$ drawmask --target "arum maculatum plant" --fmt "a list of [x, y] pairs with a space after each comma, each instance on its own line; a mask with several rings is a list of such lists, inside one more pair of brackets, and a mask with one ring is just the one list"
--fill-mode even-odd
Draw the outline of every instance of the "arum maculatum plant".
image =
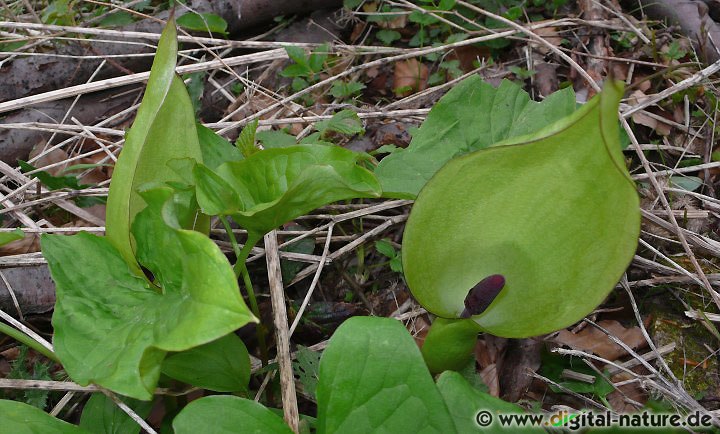
[[[568, 326], [590, 312], [609, 293], [631, 259], [639, 232], [638, 199], [620, 150], [617, 111], [622, 87], [610, 81], [602, 93], [576, 111], [572, 90], [559, 91], [538, 104], [517, 86], [505, 80], [497, 89], [473, 77], [462, 82], [437, 103], [407, 149], [390, 154], [371, 172], [371, 158], [327, 143], [258, 148], [254, 147], [255, 123], [244, 127], [236, 147], [195, 121], [192, 104], [181, 79], [175, 75], [177, 51], [175, 23], [171, 20], [160, 38], [146, 92], [117, 163], [109, 191], [105, 238], [85, 233], [70, 236], [44, 235], [40, 243], [57, 288], [53, 349], [43, 348], [42, 353], [59, 360], [71, 380], [82, 385], [96, 384], [119, 394], [141, 418], [148, 415], [162, 377], [224, 395], [203, 397], [182, 408], [171, 423], [176, 433], [207, 432], [291, 432], [280, 417], [259, 403], [240, 397], [249, 394], [250, 362], [247, 348], [234, 331], [260, 317], [245, 261], [254, 245], [268, 232], [323, 205], [340, 200], [381, 197], [416, 198], [405, 232], [401, 254], [406, 280], [416, 299], [436, 317], [421, 352], [402, 323], [386, 318], [351, 318], [334, 333], [321, 359], [316, 390], [317, 419], [305, 418], [318, 433], [415, 432], [472, 432], [478, 429], [474, 417], [480, 409], [519, 413], [522, 409], [475, 389], [459, 371], [467, 364], [479, 331], [512, 338], [537, 335]], [[24, 403], [0, 400], [0, 425], [6, 431], [38, 433], [139, 432], [139, 428], [104, 394], [95, 394], [84, 406], [79, 426], [68, 424]], [[234, 266], [207, 235], [213, 215], [223, 224], [235, 252]], [[234, 236], [233, 221], [248, 233], [243, 247]], [[251, 308], [247, 307], [237, 282], [241, 276]], [[503, 428], [491, 424], [484, 430], [499, 433]], [[18, 232], [0, 242], [23, 237]], [[35, 342], [17, 334], [20, 342]]]
[[[569, 326], [591, 312], [612, 290], [633, 257], [640, 228], [639, 199], [633, 182], [628, 173], [620, 147], [617, 111], [623, 88], [618, 82], [608, 81], [602, 92], [577, 111], [533, 133], [510, 138], [453, 159], [439, 169], [420, 190], [405, 229], [402, 250], [403, 268], [408, 285], [416, 299], [428, 310], [439, 317], [427, 336], [423, 351], [431, 370], [456, 369], [468, 361], [476, 334], [480, 331], [503, 337], [519, 338], [547, 333]], [[415, 189], [408, 188], [404, 193], [411, 194]]]

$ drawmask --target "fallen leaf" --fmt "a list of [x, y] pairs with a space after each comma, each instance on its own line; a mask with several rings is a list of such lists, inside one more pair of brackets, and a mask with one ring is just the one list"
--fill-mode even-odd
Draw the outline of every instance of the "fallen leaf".
[[[604, 332], [595, 327], [587, 327], [575, 334], [567, 330], [562, 330], [551, 340], [557, 343], [576, 349], [592, 353], [608, 360], [615, 360], [627, 354], [627, 352], [619, 345], [610, 340]], [[647, 343], [639, 327], [626, 328], [616, 321], [612, 320], [605, 320], [598, 323], [599, 326], [607, 330], [612, 335], [616, 337], [634, 350], [644, 347]]]
[[[616, 390], [610, 393], [607, 398], [613, 410], [619, 413], [631, 413], [640, 410], [637, 406], [627, 400], [629, 399], [644, 405], [648, 399], [648, 394], [641, 386], [641, 382], [637, 382], [629, 383], [618, 386]], [[630, 380], [633, 376], [626, 372], [621, 372], [611, 377], [611, 381], [614, 383]]]
[[394, 72], [394, 84], [395, 92], [398, 97], [406, 96], [416, 92], [426, 90], [429, 73], [429, 68], [425, 65], [416, 59], [410, 59], [396, 62]]

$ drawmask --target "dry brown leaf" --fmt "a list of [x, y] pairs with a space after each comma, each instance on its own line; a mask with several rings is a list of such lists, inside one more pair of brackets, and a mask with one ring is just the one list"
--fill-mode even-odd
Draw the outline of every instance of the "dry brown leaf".
[[40, 251], [39, 236], [38, 234], [27, 234], [24, 238], [11, 242], [0, 247], [0, 256], [6, 256], [36, 252]]
[[[533, 32], [540, 37], [552, 45], [556, 47], [560, 46], [562, 42], [562, 38], [557, 31], [557, 28], [553, 26], [549, 26], [536, 29]], [[547, 54], [550, 52], [550, 48], [546, 45], [535, 42], [532, 43], [534, 49], [543, 54]]]
[[394, 82], [395, 92], [398, 97], [406, 96], [416, 92], [426, 90], [429, 73], [429, 68], [425, 65], [416, 59], [409, 59], [402, 61], [395, 62], [394, 75]]
[[493, 363], [482, 369], [479, 373], [483, 381], [488, 387], [488, 393], [495, 397], [500, 397], [500, 390], [499, 379], [497, 369], [497, 365]]
[[[622, 385], [608, 395], [607, 398], [613, 410], [619, 413], [631, 413], [639, 410], [637, 406], [628, 401], [626, 397], [643, 405], [648, 401], [648, 393], [641, 387], [640, 382], [635, 382]], [[611, 377], [611, 382], [616, 383], [632, 379], [632, 375], [626, 372], [621, 372]]]
[[[632, 118], [635, 123], [649, 127], [656, 131], [658, 134], [666, 136], [670, 134], [670, 126], [656, 119], [641, 111], [639, 111], [632, 114]], [[629, 102], [634, 105], [641, 103], [648, 98], [642, 91], [636, 90], [630, 95]]]
[[[566, 329], [561, 331], [551, 340], [560, 344], [568, 346], [572, 348], [592, 353], [611, 361], [626, 355], [627, 353], [622, 347], [610, 340], [604, 332], [595, 327], [587, 327], [578, 333], [574, 334]], [[610, 332], [609, 333], [619, 339], [632, 349], [636, 350], [643, 347], [647, 344], [639, 327], [626, 328], [616, 321], [612, 320], [604, 320], [597, 324]]]

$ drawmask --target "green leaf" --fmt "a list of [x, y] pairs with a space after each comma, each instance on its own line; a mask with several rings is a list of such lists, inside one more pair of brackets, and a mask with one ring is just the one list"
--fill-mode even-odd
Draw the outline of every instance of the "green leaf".
[[317, 122], [316, 124], [316, 128], [323, 138], [328, 131], [332, 131], [347, 135], [359, 134], [364, 132], [362, 122], [356, 112], [348, 109], [345, 109], [335, 114], [329, 119]]
[[341, 80], [338, 80], [333, 82], [331, 90], [331, 95], [335, 98], [340, 99], [350, 97], [358, 93], [367, 86], [363, 84], [355, 81], [345, 82]]
[[297, 361], [293, 362], [293, 371], [303, 386], [303, 391], [311, 397], [315, 397], [318, 380], [319, 365], [321, 357], [321, 353], [310, 350], [306, 347], [299, 345], [297, 352]]
[[[311, 236], [300, 239], [280, 249], [285, 252], [301, 253], [311, 255], [315, 249], [315, 238]], [[307, 265], [305, 262], [281, 258], [281, 270], [283, 282], [288, 283], [296, 276], [299, 271]], [[286, 228], [289, 230], [302, 230], [306, 229], [299, 225], [290, 225]]]
[[376, 38], [381, 41], [384, 45], [389, 46], [395, 41], [401, 39], [401, 34], [394, 30], [385, 29], [377, 30]]
[[255, 146], [255, 135], [257, 128], [259, 120], [255, 119], [244, 127], [238, 137], [236, 141], [236, 145], [243, 155], [246, 158], [260, 151], [260, 149]]
[[24, 238], [25, 234], [21, 229], [17, 228], [10, 232], [0, 232], [0, 247], [11, 242]]
[[375, 247], [378, 252], [384, 256], [391, 259], [397, 256], [397, 252], [388, 239], [382, 239], [375, 242]]
[[89, 432], [81, 428], [53, 417], [37, 408], [20, 402], [5, 400], [0, 400], [0, 423], [4, 432], [16, 434], [88, 434]]
[[[77, 190], [83, 189], [89, 187], [89, 185], [80, 185], [77, 177], [72, 175], [66, 176], [54, 176], [47, 172], [42, 170], [34, 173], [30, 176], [37, 178], [40, 182], [51, 190], [66, 188]], [[36, 170], [36, 167], [22, 160], [18, 160], [19, 166], [24, 173]]]
[[[503, 434], [509, 432], [509, 428], [501, 425], [497, 422], [497, 414], [521, 414], [525, 411], [520, 407], [473, 388], [458, 372], [446, 371], [437, 379], [437, 386], [442, 395], [459, 432], [465, 433], [478, 432]], [[481, 411], [489, 411], [493, 418], [493, 423], [489, 426], [480, 428], [476, 422], [476, 415]], [[539, 427], [521, 429], [520, 427], [513, 427], [511, 432], [532, 432], [545, 433], [546, 431]]]
[[426, 120], [414, 136], [409, 147], [398, 151], [380, 161], [375, 173], [383, 186], [384, 196], [392, 197], [415, 198], [426, 182], [447, 162], [457, 156], [488, 147], [503, 140], [535, 132], [548, 125], [572, 113], [575, 109], [575, 99], [572, 89], [562, 90], [551, 95], [541, 103], [531, 101], [529, 95], [517, 85], [508, 81], [503, 81], [498, 88], [494, 88], [476, 75], [462, 81], [438, 101], [431, 110]]
[[134, 23], [133, 15], [127, 12], [119, 10], [116, 10], [115, 12], [107, 16], [101, 20], [98, 24], [99, 27], [118, 27]]
[[[580, 361], [578, 358], [570, 357], [566, 357], [544, 350], [541, 355], [542, 361], [541, 375], [546, 377], [558, 384], [558, 386], [550, 385], [551, 390], [556, 393], [563, 393], [567, 390], [579, 393], [591, 393], [600, 398], [604, 399], [615, 390], [612, 384], [606, 380], [607, 375], [604, 377], [596, 371]], [[566, 368], [577, 372], [595, 377], [595, 381], [591, 383], [575, 380], [567, 379], [561, 375]]]
[[316, 394], [318, 406], [318, 433], [425, 432], [455, 432], [453, 422], [413, 339], [401, 323], [393, 319], [370, 317], [353, 317], [342, 324], [333, 335], [322, 357]]
[[215, 33], [227, 34], [228, 23], [220, 16], [210, 13], [201, 13], [199, 14], [190, 12], [177, 18], [177, 24], [186, 29], [194, 31], [205, 31]]
[[233, 332], [221, 338], [186, 351], [168, 356], [162, 364], [162, 373], [193, 386], [219, 392], [247, 391], [250, 377], [250, 361], [249, 354], [243, 342]]
[[283, 47], [290, 58], [292, 60], [297, 64], [304, 67], [311, 72], [308, 63], [308, 57], [304, 49], [297, 46], [289, 45]]
[[221, 337], [254, 320], [241, 296], [233, 271], [225, 256], [211, 240], [198, 232], [171, 228], [164, 223], [162, 216], [164, 205], [173, 203], [172, 192], [168, 187], [143, 192], [149, 206], [139, 213], [133, 225], [133, 232], [137, 241], [138, 259], [155, 277], [154, 285], [134, 274], [120, 253], [107, 239], [82, 232], [74, 236], [42, 235], [41, 245], [57, 288], [57, 301], [53, 318], [55, 351], [69, 375], [74, 381], [84, 385], [94, 383], [131, 397], [146, 400], [151, 398], [159, 377], [161, 364], [167, 351], [184, 351]]
[[323, 68], [324, 64], [328, 57], [329, 47], [327, 43], [324, 43], [314, 49], [309, 57], [308, 61], [308, 65], [311, 70], [315, 73], [320, 72]]
[[[284, 77], [290, 77], [288, 78], [297, 77], [309, 77], [313, 75], [313, 73], [306, 64], [291, 64], [282, 70], [279, 74]], [[297, 85], [301, 89], [295, 89], [298, 90], [302, 89], [308, 86], [306, 80], [303, 85]], [[293, 88], [297, 87], [293, 83]]]
[[542, 334], [567, 327], [591, 312], [612, 290], [632, 258], [636, 248], [640, 225], [639, 201], [634, 184], [628, 174], [618, 141], [617, 109], [622, 93], [622, 85], [610, 82], [601, 93], [572, 115], [532, 135], [524, 136], [454, 159], [444, 166], [423, 189], [414, 205], [405, 230], [403, 245], [403, 266], [408, 285], [419, 302], [432, 313], [445, 318], [457, 318], [464, 309], [464, 301], [470, 290], [487, 277], [497, 274], [504, 276], [505, 285], [485, 311], [472, 317], [486, 332], [505, 337], [524, 337]]
[[227, 215], [243, 207], [243, 202], [239, 195], [228, 182], [204, 165], [195, 165], [193, 172], [196, 182], [196, 187], [198, 202], [204, 205], [202, 210], [209, 215]]
[[191, 178], [190, 172], [181, 177], [167, 165], [168, 161], [188, 157], [202, 162], [202, 155], [198, 141], [193, 106], [181, 79], [174, 72], [177, 54], [176, 28], [173, 20], [169, 20], [160, 39], [145, 94], [134, 122], [127, 135], [124, 147], [115, 166], [110, 186], [107, 205], [106, 232], [108, 239], [138, 275], [142, 274], [136, 264], [134, 243], [130, 230], [130, 225], [137, 213], [145, 207], [145, 203], [137, 192], [141, 185], [151, 182], [161, 183], [171, 181], [188, 182]]
[[233, 161], [240, 161], [244, 159], [242, 153], [226, 139], [218, 135], [211, 129], [206, 127], [199, 123], [196, 124], [199, 144], [202, 156], [202, 162], [211, 169], [215, 169], [220, 165], [226, 162]]
[[190, 402], [175, 418], [172, 424], [175, 434], [193, 434], [208, 432], [208, 427], [212, 427], [212, 434], [264, 433], [283, 434], [292, 434], [290, 428], [283, 422], [282, 418], [276, 415], [269, 409], [254, 401], [233, 396], [209, 396]]
[[[122, 410], [110, 399], [102, 393], [95, 393], [90, 398], [85, 405], [82, 413], [79, 426], [93, 433], [100, 434], [139, 434], [141, 429], [139, 425]], [[126, 398], [122, 400], [141, 417], [146, 418], [152, 409], [153, 405], [152, 401], [142, 401]]]
[[203, 210], [222, 210], [250, 232], [259, 237], [275, 228], [323, 205], [341, 200], [364, 197], [378, 197], [380, 193], [379, 184], [373, 174], [359, 165], [366, 156], [336, 146], [316, 145], [299, 145], [290, 147], [263, 150], [240, 162], [229, 162], [218, 167], [216, 174], [225, 181], [238, 196], [241, 205], [230, 211], [221, 200], [213, 199], [214, 193], [204, 188], [207, 183], [206, 171], [195, 171], [198, 202]]
[[275, 148], [293, 146], [298, 144], [295, 137], [283, 131], [269, 130], [256, 132], [256, 139], [262, 143], [265, 148]]

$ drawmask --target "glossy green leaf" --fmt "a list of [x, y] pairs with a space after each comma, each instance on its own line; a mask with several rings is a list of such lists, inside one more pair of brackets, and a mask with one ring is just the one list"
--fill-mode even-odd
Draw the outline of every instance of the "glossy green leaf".
[[190, 12], [177, 18], [177, 24], [182, 27], [194, 31], [201, 31], [226, 34], [227, 32], [228, 23], [220, 16], [210, 13], [194, 13]]
[[503, 140], [534, 132], [572, 113], [575, 108], [574, 94], [571, 88], [554, 93], [540, 103], [531, 101], [529, 96], [519, 85], [504, 80], [497, 89], [485, 82], [478, 76], [473, 76], [462, 81], [439, 100], [431, 110], [426, 120], [413, 137], [409, 147], [395, 152], [380, 161], [376, 173], [383, 187], [384, 196], [393, 197], [414, 198], [429, 179], [447, 162], [457, 156], [488, 147]]
[[221, 192], [207, 186], [221, 184], [205, 170], [195, 170], [198, 202], [205, 213], [211, 214], [215, 211], [230, 215], [241, 225], [258, 237], [291, 220], [323, 205], [345, 199], [365, 197], [379, 197], [380, 186], [373, 174], [359, 165], [366, 156], [336, 146], [316, 145], [299, 145], [290, 147], [264, 150], [238, 162], [230, 162], [222, 165], [215, 171], [239, 198], [239, 206], [235, 209], [228, 209], [228, 205], [221, 197]]
[[209, 238], [195, 231], [175, 229], [165, 225], [162, 216], [163, 206], [172, 199], [172, 190], [165, 188], [143, 192], [149, 206], [139, 213], [133, 225], [133, 231], [138, 247], [138, 259], [155, 277], [155, 285], [134, 274], [120, 253], [107, 239], [82, 232], [74, 236], [44, 235], [40, 241], [57, 289], [57, 301], [53, 318], [55, 351], [73, 381], [84, 385], [94, 383], [131, 397], [146, 400], [151, 398], [159, 377], [161, 364], [168, 351], [183, 351], [219, 338], [254, 320], [239, 293], [239, 289], [231, 266], [221, 251]]
[[232, 333], [206, 344], [167, 357], [162, 366], [162, 373], [170, 377], [200, 388], [221, 392], [231, 392], [247, 390], [250, 377], [250, 361], [249, 354], [242, 340]]
[[11, 242], [24, 238], [25, 234], [21, 229], [17, 228], [10, 232], [0, 232], [0, 247]]
[[333, 335], [322, 357], [316, 394], [318, 406], [317, 433], [337, 433], [406, 432], [410, 433], [425, 432], [454, 433], [454, 424], [413, 339], [400, 322], [392, 319], [372, 317], [353, 317], [342, 324]]
[[39, 409], [24, 403], [7, 400], [0, 400], [0, 424], [3, 432], [18, 434], [88, 434], [89, 432], [77, 426], [68, 423], [53, 417]]
[[[77, 177], [72, 175], [60, 176], [56, 176], [52, 175], [48, 172], [40, 170], [31, 174], [50, 190], [55, 190], [65, 188], [80, 190], [89, 187], [89, 185], [80, 185]], [[22, 160], [18, 160], [19, 166], [23, 172], [28, 172], [36, 170], [36, 167]]]
[[490, 275], [499, 274], [505, 277], [505, 286], [485, 311], [472, 317], [486, 332], [505, 337], [523, 337], [543, 334], [569, 326], [591, 312], [615, 286], [634, 254], [639, 233], [640, 217], [636, 188], [628, 174], [618, 142], [617, 107], [622, 94], [622, 86], [611, 82], [602, 93], [572, 115], [536, 133], [454, 159], [441, 169], [423, 189], [414, 205], [405, 230], [402, 255], [407, 283], [418, 301], [429, 311], [446, 318], [457, 318], [464, 309], [464, 300], [470, 289]]
[[225, 181], [222, 177], [203, 165], [196, 165], [193, 169], [193, 174], [195, 179], [198, 202], [203, 205], [203, 211], [209, 215], [225, 215], [230, 214], [243, 207], [243, 203], [238, 192], [235, 191], [229, 183]]
[[[95, 434], [139, 434], [141, 429], [137, 422], [132, 419], [109, 398], [105, 395], [101, 393], [94, 393], [85, 404], [80, 420], [79, 426]], [[141, 417], [145, 418], [149, 415], [153, 405], [152, 401], [142, 401], [126, 398], [122, 400]]]
[[195, 434], [209, 432], [216, 434], [234, 434], [255, 433], [292, 434], [290, 428], [284, 423], [283, 419], [262, 405], [254, 401], [233, 396], [210, 396], [193, 401], [182, 410], [175, 418], [172, 424], [175, 434]]
[[215, 169], [222, 164], [229, 161], [240, 161], [244, 159], [242, 153], [226, 139], [220, 136], [210, 129], [199, 123], [195, 126], [197, 127], [198, 138], [202, 156], [202, 162], [211, 169]]
[[108, 196], [106, 226], [107, 237], [137, 274], [141, 274], [136, 264], [134, 242], [129, 228], [136, 214], [146, 206], [137, 191], [141, 185], [151, 182], [161, 183], [171, 181], [189, 182], [191, 178], [190, 172], [181, 177], [167, 165], [169, 160], [188, 157], [202, 162], [202, 156], [198, 140], [192, 103], [182, 81], [174, 72], [177, 53], [176, 28], [173, 20], [169, 20], [160, 39], [145, 93], [134, 122], [127, 134], [125, 143], [114, 169]]
[[[545, 433], [546, 431], [539, 427], [522, 429], [518, 427], [510, 428], [499, 424], [497, 417], [497, 413], [508, 414], [520, 414], [524, 412], [522, 408], [514, 404], [504, 401], [489, 394], [478, 390], [471, 386], [458, 372], [446, 371], [437, 379], [437, 386], [442, 395], [459, 432], [464, 433], [478, 432], [503, 434], [510, 432], [530, 432]], [[492, 424], [480, 428], [476, 421], [476, 415], [481, 411], [488, 411], [492, 417]]]

